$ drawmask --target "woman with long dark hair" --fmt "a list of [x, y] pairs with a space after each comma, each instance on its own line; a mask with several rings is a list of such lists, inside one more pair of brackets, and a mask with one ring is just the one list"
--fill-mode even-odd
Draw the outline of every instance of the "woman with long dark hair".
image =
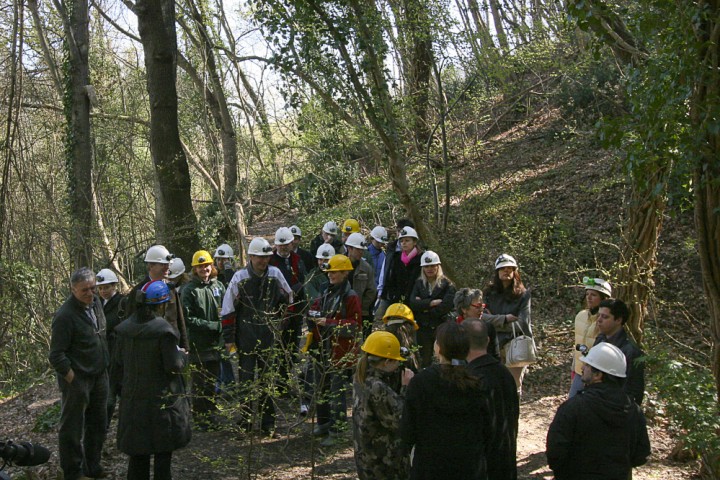
[[486, 476], [486, 446], [492, 435], [487, 393], [481, 385], [480, 379], [469, 372], [466, 360], [469, 350], [469, 339], [464, 326], [451, 322], [446, 322], [437, 327], [434, 351], [438, 363], [420, 372], [411, 380], [407, 390], [404, 410], [401, 425], [401, 436], [408, 449], [414, 449], [410, 476], [411, 480], [447, 478], [469, 480], [484, 480]]
[[[496, 260], [493, 280], [489, 284], [484, 291], [484, 295], [486, 307], [482, 318], [493, 325], [496, 329], [501, 362], [505, 362], [507, 348], [511, 340], [516, 336], [523, 335], [532, 336], [531, 323], [531, 297], [530, 290], [526, 289], [522, 281], [515, 258], [507, 254], [502, 254]], [[522, 382], [526, 367], [508, 367], [516, 382], [518, 393], [522, 394]]]

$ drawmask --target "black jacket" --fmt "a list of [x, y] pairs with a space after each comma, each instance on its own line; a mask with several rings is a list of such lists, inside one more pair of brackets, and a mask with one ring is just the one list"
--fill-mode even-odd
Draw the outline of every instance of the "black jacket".
[[603, 383], [595, 383], [587, 386], [574, 397], [564, 402], [559, 408], [549, 428], [546, 452], [549, 466], [553, 470], [556, 480], [627, 480], [632, 467], [644, 464], [650, 454], [650, 447], [645, 418], [639, 408], [619, 386]]
[[98, 322], [97, 328], [85, 312], [85, 305], [78, 301], [74, 296], [70, 295], [56, 313], [53, 319], [49, 359], [52, 366], [60, 376], [65, 376], [71, 368], [76, 374], [97, 375], [103, 373], [109, 365], [109, 356], [106, 339], [106, 321], [99, 297], [95, 297], [92, 307]]
[[473, 388], [463, 391], [441, 376], [441, 365], [434, 365], [418, 373], [411, 381], [407, 389], [406, 398], [401, 424], [401, 437], [408, 451], [414, 446], [415, 450], [410, 480], [429, 479], [485, 480], [486, 476], [486, 445], [491, 437], [489, 417], [490, 412], [487, 392], [480, 388]]
[[624, 391], [640, 406], [644, 397], [645, 382], [644, 379], [644, 360], [640, 358], [645, 355], [636, 344], [632, 341], [623, 328], [612, 337], [607, 337], [603, 334], [598, 335], [595, 341], [594, 346], [602, 342], [607, 342], [619, 348], [625, 356], [627, 365], [626, 372], [626, 377], [624, 387]]
[[[455, 286], [447, 278], [443, 278], [438, 286], [436, 286], [431, 292], [424, 282], [422, 278], [418, 278], [415, 282], [410, 296], [406, 302], [413, 312], [415, 320], [418, 324], [420, 328], [437, 328], [442, 322], [446, 320], [446, 316], [452, 311], [454, 298], [456, 290]], [[430, 307], [430, 302], [436, 299], [442, 300], [441, 304], [434, 307]]]
[[119, 293], [117, 293], [103, 305], [103, 309], [106, 320], [107, 335], [106, 335], [110, 357], [112, 360], [116, 338], [115, 329], [121, 322], [119, 314], [119, 306], [123, 296]]
[[177, 349], [178, 333], [163, 317], [155, 317], [149, 320], [139, 320], [137, 314], [122, 322], [116, 329], [118, 335], [117, 350], [113, 367], [113, 381], [123, 380], [117, 434], [118, 449], [129, 455], [144, 455], [171, 452], [188, 444], [191, 436], [189, 403], [186, 393], [182, 371], [187, 361], [187, 355]]
[[417, 255], [415, 255], [406, 266], [401, 260], [402, 252], [386, 252], [386, 257], [383, 275], [383, 289], [381, 294], [381, 298], [391, 303], [400, 302], [407, 303], [412, 292], [415, 282], [419, 278], [421, 271], [421, 267], [420, 263], [422, 252], [417, 246]]
[[487, 354], [470, 361], [467, 368], [483, 380], [485, 386], [489, 391], [493, 425], [491, 430], [494, 435], [488, 445], [488, 462], [487, 466], [488, 480], [517, 480], [516, 454], [519, 412], [519, 398], [514, 378], [507, 368], [491, 355]]

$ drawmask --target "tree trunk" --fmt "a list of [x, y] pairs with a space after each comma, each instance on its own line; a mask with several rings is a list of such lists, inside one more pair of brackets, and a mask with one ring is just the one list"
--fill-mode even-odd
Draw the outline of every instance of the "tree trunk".
[[614, 295], [625, 302], [632, 312], [626, 324], [629, 333], [638, 344], [642, 342], [644, 323], [647, 317], [650, 292], [654, 290], [653, 274], [657, 264], [658, 238], [662, 227], [663, 215], [667, 204], [664, 192], [652, 192], [656, 185], [660, 184], [664, 185], [669, 167], [666, 163], [658, 166], [651, 178], [633, 178], [630, 203], [627, 209], [627, 217], [623, 232], [624, 243], [621, 261], [621, 268], [618, 278], [618, 285]]
[[495, 27], [496, 34], [498, 39], [498, 43], [503, 53], [509, 52], [509, 46], [507, 38], [502, 21], [501, 8], [499, 0], [490, 0], [490, 5], [493, 18], [493, 22]]
[[159, 235], [169, 249], [185, 259], [190, 258], [198, 247], [197, 222], [193, 209], [190, 192], [191, 185], [188, 165], [180, 140], [178, 126], [178, 107], [176, 86], [177, 54], [175, 23], [175, 0], [138, 0], [133, 9], [138, 19], [138, 28], [143, 46], [150, 106], [150, 149], [159, 185], [163, 222], [158, 222], [161, 227]]
[[71, 220], [70, 249], [73, 262], [76, 268], [83, 266], [92, 267], [93, 260], [92, 241], [92, 220], [94, 213], [92, 188], [93, 155], [90, 128], [90, 101], [88, 93], [90, 87], [88, 58], [89, 50], [89, 11], [88, 0], [73, 0], [61, 5], [59, 1], [55, 0], [56, 7], [62, 17], [65, 35], [64, 42], [67, 59], [64, 65], [65, 75], [64, 109], [67, 121], [66, 144], [66, 158], [68, 174], [69, 213]]
[[[718, 160], [720, 156], [720, 134], [717, 129], [717, 113], [720, 102], [720, 36], [720, 1], [707, 2], [705, 14], [696, 30], [696, 41], [700, 75], [695, 86], [690, 106], [692, 126], [699, 132], [705, 132], [700, 157], [694, 171], [694, 210], [698, 249], [702, 271], [703, 286], [708, 302], [709, 323], [713, 342], [711, 363], [716, 382], [716, 388], [720, 402], [720, 167]], [[720, 468], [720, 461], [716, 456], [714, 468]]]

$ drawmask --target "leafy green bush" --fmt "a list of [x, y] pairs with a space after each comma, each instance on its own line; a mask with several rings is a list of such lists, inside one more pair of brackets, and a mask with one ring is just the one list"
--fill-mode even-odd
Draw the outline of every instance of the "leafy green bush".
[[720, 451], [720, 413], [718, 409], [718, 400], [713, 376], [709, 367], [693, 364], [681, 357], [672, 349], [660, 344], [654, 347], [653, 355], [647, 357], [648, 367], [653, 370], [652, 390], [656, 393], [666, 410], [674, 432], [696, 456], [705, 453], [717, 455]]

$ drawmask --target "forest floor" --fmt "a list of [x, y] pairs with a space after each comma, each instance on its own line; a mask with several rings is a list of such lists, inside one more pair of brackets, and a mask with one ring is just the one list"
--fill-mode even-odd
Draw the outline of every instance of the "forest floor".
[[[311, 419], [301, 419], [293, 413], [298, 411], [298, 401], [279, 399], [278, 410], [284, 412], [278, 420], [278, 438], [270, 438], [256, 434], [240, 433], [231, 421], [219, 431], [205, 432], [194, 430], [190, 446], [176, 452], [173, 459], [173, 473], [175, 479], [222, 480], [249, 478], [287, 480], [310, 478], [335, 479], [356, 479], [351, 433], [347, 432], [333, 448], [322, 448], [310, 433], [313, 425]], [[550, 479], [552, 475], [547, 466], [545, 454], [545, 438], [548, 427], [569, 386], [569, 372], [566, 363], [554, 360], [568, 357], [563, 339], [571, 335], [569, 331], [546, 329], [541, 358], [538, 364], [531, 366], [526, 377], [525, 392], [522, 399], [517, 458], [520, 479]], [[35, 432], [36, 426], [43, 423], [43, 414], [59, 400], [59, 392], [52, 377], [0, 405], [0, 422], [3, 438], [36, 442], [45, 446], [53, 452], [49, 462], [41, 466], [9, 469], [13, 478], [44, 479], [62, 478], [58, 473], [58, 451], [56, 426], [43, 433]], [[696, 463], [679, 463], [668, 460], [675, 442], [669, 436], [661, 418], [649, 418], [652, 454], [648, 464], [635, 470], [633, 478], [640, 480], [660, 479], [667, 480], [695, 478]], [[103, 463], [111, 479], [124, 479], [126, 474], [127, 457], [116, 449], [115, 437], [117, 418], [112, 421], [104, 450]]]

